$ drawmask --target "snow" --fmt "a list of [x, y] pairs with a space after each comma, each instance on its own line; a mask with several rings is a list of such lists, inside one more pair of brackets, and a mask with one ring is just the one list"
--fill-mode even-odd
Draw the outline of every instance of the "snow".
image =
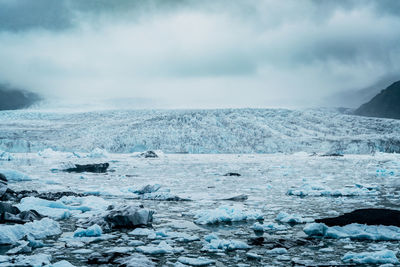
[[215, 209], [200, 210], [195, 213], [194, 217], [197, 224], [213, 224], [231, 222], [243, 221], [252, 220], [259, 220], [263, 219], [263, 215], [259, 212], [252, 210], [243, 210], [242, 208], [235, 206], [221, 206]]
[[276, 221], [284, 223], [299, 224], [307, 223], [312, 222], [315, 220], [311, 218], [304, 218], [301, 216], [297, 214], [289, 214], [285, 212], [280, 212], [275, 219]]
[[31, 235], [35, 239], [42, 239], [47, 237], [56, 235], [61, 234], [60, 226], [57, 222], [49, 218], [45, 218], [39, 221], [30, 222], [22, 225], [0, 225], [0, 244], [15, 244], [18, 240], [22, 239], [26, 235]]
[[371, 252], [365, 252], [357, 253], [349, 252], [345, 254], [342, 258], [342, 261], [346, 263], [367, 264], [399, 264], [398, 258], [396, 256], [396, 252], [389, 250], [381, 250], [383, 251]]
[[136, 251], [141, 253], [154, 255], [172, 253], [178, 253], [183, 251], [183, 248], [179, 247], [175, 247], [175, 248], [171, 246], [165, 241], [161, 241], [157, 246], [147, 245], [149, 246], [140, 246], [136, 247]]
[[400, 240], [400, 228], [393, 226], [372, 225], [352, 224], [347, 225], [343, 226], [337, 226], [329, 227], [324, 224], [320, 223], [312, 223], [305, 226], [303, 230], [307, 235], [311, 236], [315, 236], [336, 239], [340, 239], [349, 238], [359, 240], [372, 240], [376, 241], [393, 240]]
[[210, 265], [215, 263], [215, 261], [204, 257], [192, 258], [182, 256], [178, 258], [178, 261], [184, 264], [194, 266], [205, 266]]
[[74, 233], [74, 237], [94, 237], [101, 236], [102, 234], [102, 230], [100, 226], [96, 224], [95, 224], [86, 229], [80, 228], [78, 228]]
[[16, 170], [4, 169], [0, 169], [0, 173], [1, 173], [6, 176], [7, 180], [10, 182], [15, 182], [28, 181], [32, 181], [32, 178], [27, 175], [26, 174]]

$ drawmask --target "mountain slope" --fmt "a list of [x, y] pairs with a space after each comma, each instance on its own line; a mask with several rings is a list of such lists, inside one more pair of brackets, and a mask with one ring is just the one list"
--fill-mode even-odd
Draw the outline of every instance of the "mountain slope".
[[2, 84], [0, 84], [0, 110], [14, 110], [19, 109], [26, 108], [30, 106], [39, 100], [39, 98], [36, 94], [28, 92], [21, 90], [10, 88], [9, 86]]
[[362, 105], [354, 112], [357, 116], [358, 115], [373, 117], [380, 117], [385, 118], [400, 119], [400, 81], [397, 81], [382, 91], [371, 100], [369, 102]]

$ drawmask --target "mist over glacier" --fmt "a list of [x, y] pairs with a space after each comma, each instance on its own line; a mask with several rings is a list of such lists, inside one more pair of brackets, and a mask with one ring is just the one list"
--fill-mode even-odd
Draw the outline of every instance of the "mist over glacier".
[[[6, 0], [0, 3], [0, 82], [6, 83], [41, 94], [54, 106], [61, 101], [71, 105], [80, 102], [87, 104], [108, 103], [113, 99], [147, 99], [142, 106], [148, 108], [207, 108], [268, 107], [357, 106], [364, 100], [349, 102], [348, 95], [341, 92], [353, 92], [384, 80], [385, 86], [394, 81], [400, 70], [400, 51], [398, 45], [400, 41], [400, 22], [398, 13], [393, 12], [399, 5], [394, 1], [279, 1], [182, 1], [93, 1], [61, 0], [56, 2], [47, 0], [29, 1]], [[135, 109], [137, 101], [129, 105]], [[356, 92], [354, 100], [360, 96]]]

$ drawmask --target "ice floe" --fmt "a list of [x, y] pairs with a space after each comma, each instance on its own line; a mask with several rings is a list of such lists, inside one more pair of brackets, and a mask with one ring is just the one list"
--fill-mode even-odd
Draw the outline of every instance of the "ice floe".
[[319, 197], [347, 197], [362, 196], [366, 196], [377, 195], [379, 192], [379, 186], [368, 185], [356, 184], [352, 186], [339, 189], [332, 189], [326, 186], [322, 185], [318, 183], [303, 183], [299, 188], [295, 188], [287, 190], [287, 195], [297, 196], [302, 197], [308, 196]]
[[104, 149], [98, 148], [93, 149], [89, 154], [88, 153], [86, 157], [89, 158], [107, 158], [109, 157], [109, 153]]
[[271, 222], [265, 222], [262, 224], [261, 224], [258, 222], [257, 222], [253, 224], [252, 229], [257, 232], [270, 231], [283, 231], [288, 229], [288, 227], [287, 226]]
[[13, 155], [8, 152], [4, 151], [1, 151], [0, 149], [0, 162], [1, 160], [4, 161], [10, 161], [15, 159]]
[[217, 235], [213, 234], [211, 234], [204, 237], [205, 241], [204, 245], [202, 249], [204, 251], [214, 252], [225, 251], [241, 249], [249, 249], [252, 247], [250, 246], [244, 242], [239, 240], [232, 240], [220, 239]]
[[365, 252], [357, 253], [349, 252], [345, 254], [342, 258], [342, 261], [346, 263], [365, 264], [399, 264], [399, 261], [397, 257], [395, 252], [391, 250], [381, 250], [383, 251], [369, 252]]
[[340, 239], [347, 238], [359, 240], [376, 240], [374, 241], [383, 240], [400, 240], [400, 228], [393, 226], [374, 225], [352, 224], [347, 225], [343, 226], [337, 226], [329, 227], [324, 224], [320, 223], [312, 223], [305, 226], [303, 230], [307, 235], [315, 237], [320, 237], [336, 239]]
[[144, 267], [151, 267], [156, 266], [155, 263], [154, 263], [144, 255], [136, 253], [135, 253], [130, 256], [115, 260], [122, 265], [128, 267], [139, 267], [137, 266]]
[[21, 199], [21, 202], [17, 206], [21, 211], [25, 211], [33, 209], [37, 211], [41, 214], [51, 217], [55, 219], [64, 219], [68, 218], [73, 214], [78, 214], [83, 212], [94, 211], [103, 211], [108, 207], [109, 203], [102, 198], [93, 196], [81, 197], [69, 196], [65, 196], [60, 199], [56, 201], [47, 200], [39, 198], [33, 197], [28, 197]]
[[74, 237], [97, 237], [102, 235], [102, 230], [100, 226], [96, 224], [94, 224], [86, 229], [80, 228], [77, 229], [74, 233]]
[[165, 241], [161, 241], [157, 246], [150, 245], [144, 246], [140, 246], [136, 247], [136, 251], [141, 253], [155, 255], [159, 254], [176, 253], [182, 252], [184, 249], [181, 247], [173, 247], [170, 245]]
[[193, 258], [189, 257], [182, 256], [178, 258], [178, 260], [179, 262], [187, 265], [196, 266], [205, 266], [210, 265], [215, 263], [215, 260], [213, 260], [203, 257], [201, 257]]
[[33, 179], [29, 176], [24, 173], [21, 172], [16, 170], [4, 169], [0, 169], [0, 173], [2, 173], [6, 177], [9, 182], [13, 182], [28, 181], [32, 181]]
[[315, 220], [311, 218], [305, 218], [297, 214], [289, 214], [285, 212], [280, 212], [275, 219], [276, 221], [284, 223], [295, 224], [300, 224], [312, 222]]
[[53, 220], [48, 218], [44, 218], [43, 220], [37, 221], [32, 222], [21, 225], [0, 225], [0, 244], [16, 244], [16, 242], [20, 240], [27, 235], [31, 235], [35, 239], [42, 239], [47, 237], [56, 235], [61, 234], [61, 231], [59, 223]]
[[200, 210], [195, 212], [194, 216], [196, 224], [212, 224], [228, 222], [234, 222], [252, 220], [259, 220], [263, 219], [263, 215], [259, 212], [254, 210], [243, 210], [242, 208], [235, 206], [221, 206], [215, 209]]

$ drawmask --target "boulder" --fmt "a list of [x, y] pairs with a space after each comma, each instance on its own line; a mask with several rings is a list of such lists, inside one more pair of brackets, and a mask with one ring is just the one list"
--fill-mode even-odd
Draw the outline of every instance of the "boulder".
[[354, 223], [370, 225], [376, 225], [395, 226], [400, 227], [400, 211], [396, 210], [386, 209], [375, 209], [371, 208], [369, 209], [360, 209], [353, 211], [349, 213], [346, 213], [337, 217], [318, 219], [315, 220], [316, 223], [323, 223], [328, 226], [342, 226]]
[[0, 172], [0, 197], [1, 197], [6, 193], [8, 186], [7, 187], [7, 182], [8, 182], [6, 177], [2, 174]]
[[121, 206], [110, 206], [107, 211], [102, 214], [89, 218], [89, 220], [83, 223], [82, 226], [87, 227], [96, 224], [100, 226], [104, 231], [110, 231], [114, 229], [132, 229], [145, 226], [149, 226], [152, 223], [154, 211], [144, 208], [141, 204], [140, 206], [128, 205], [123, 205]]
[[84, 172], [99, 173], [103, 173], [107, 172], [108, 166], [109, 168], [109, 163], [101, 163], [97, 164], [88, 164], [84, 165], [74, 164], [75, 167], [68, 168], [62, 171], [69, 172], [73, 172], [80, 173]]
[[140, 154], [140, 157], [149, 158], [158, 158], [158, 156], [155, 152], [150, 150], [151, 151], [146, 151]]
[[248, 196], [244, 194], [243, 194], [229, 198], [224, 199], [222, 200], [233, 201], [244, 201], [248, 199]]
[[0, 223], [13, 223], [22, 224], [36, 220], [40, 220], [44, 217], [37, 212], [38, 211], [33, 210], [25, 211], [21, 212], [17, 207], [11, 205], [11, 204], [3, 202], [0, 202]]
[[234, 176], [238, 177], [242, 175], [241, 174], [233, 172], [229, 172], [223, 175], [226, 176]]

